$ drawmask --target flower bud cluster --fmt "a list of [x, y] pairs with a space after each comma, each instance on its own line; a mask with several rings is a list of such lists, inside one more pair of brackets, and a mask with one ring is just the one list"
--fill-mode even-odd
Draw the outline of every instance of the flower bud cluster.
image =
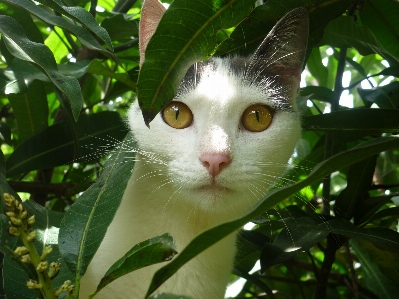
[[37, 232], [31, 228], [35, 222], [35, 216], [33, 215], [29, 217], [28, 212], [18, 200], [13, 196], [7, 193], [4, 193], [3, 197], [8, 210], [5, 214], [9, 219], [9, 233], [14, 236], [18, 236], [22, 241], [24, 245], [16, 248], [13, 253], [22, 263], [32, 264], [36, 270], [38, 281], [32, 279], [27, 282], [26, 285], [29, 289], [42, 289], [43, 292], [47, 293], [47, 297], [51, 298], [58, 297], [61, 293], [68, 292], [66, 298], [73, 296], [74, 287], [70, 281], [65, 281], [63, 285], [56, 291], [53, 288], [51, 280], [59, 273], [61, 264], [53, 262], [49, 264], [49, 262], [45, 260], [52, 251], [52, 246], [46, 246], [44, 247], [41, 255], [39, 256], [35, 247], [34, 242], [37, 236]]
[[64, 292], [68, 292], [66, 293], [72, 294], [74, 290], [74, 285], [72, 285], [70, 280], [65, 281], [64, 283], [55, 293], [57, 296]]
[[[35, 220], [34, 215], [28, 218], [28, 214], [27, 210], [23, 207], [22, 203], [15, 199], [13, 195], [6, 193], [4, 193], [3, 197], [8, 210], [5, 214], [9, 219], [9, 227], [8, 231], [10, 235], [16, 236], [20, 236], [22, 229], [30, 230], [32, 225], [34, 224]], [[36, 231], [29, 231], [28, 237], [28, 241], [33, 241], [36, 237]]]

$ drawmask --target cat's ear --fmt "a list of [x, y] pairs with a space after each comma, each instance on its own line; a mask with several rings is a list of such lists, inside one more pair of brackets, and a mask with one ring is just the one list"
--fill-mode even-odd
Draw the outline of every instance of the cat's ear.
[[298, 91], [301, 73], [307, 45], [309, 26], [308, 14], [305, 8], [301, 7], [293, 10], [286, 14], [273, 28], [255, 52], [252, 57], [246, 71], [246, 78], [253, 83], [264, 81], [266, 78], [275, 80], [282, 86], [291, 86], [290, 94], [295, 95]]
[[141, 12], [141, 17], [139, 27], [139, 38], [140, 60], [140, 68], [144, 61], [145, 55], [145, 51], [148, 43], [155, 31], [166, 9], [164, 7], [158, 0], [145, 0], [142, 7]]

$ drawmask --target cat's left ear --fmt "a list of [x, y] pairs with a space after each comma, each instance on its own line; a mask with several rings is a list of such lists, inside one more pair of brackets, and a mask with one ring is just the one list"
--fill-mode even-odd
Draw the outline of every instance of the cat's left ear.
[[309, 32], [309, 20], [307, 10], [302, 7], [293, 10], [286, 14], [273, 28], [255, 52], [251, 59], [246, 72], [246, 78], [253, 83], [258, 82], [267, 78], [275, 80], [282, 86], [289, 86], [291, 95], [295, 95], [299, 88], [300, 79], [304, 60]]
[[145, 59], [145, 51], [148, 43], [155, 31], [166, 9], [164, 7], [158, 0], [145, 0], [142, 7], [141, 12], [141, 17], [139, 27], [139, 38], [140, 60], [140, 69]]

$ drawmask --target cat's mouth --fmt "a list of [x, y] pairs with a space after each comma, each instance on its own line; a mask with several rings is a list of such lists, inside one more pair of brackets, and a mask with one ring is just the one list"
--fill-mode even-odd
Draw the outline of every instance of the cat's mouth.
[[203, 192], [222, 193], [228, 193], [233, 191], [232, 189], [224, 187], [214, 182], [213, 182], [210, 184], [205, 185], [195, 188], [196, 191]]

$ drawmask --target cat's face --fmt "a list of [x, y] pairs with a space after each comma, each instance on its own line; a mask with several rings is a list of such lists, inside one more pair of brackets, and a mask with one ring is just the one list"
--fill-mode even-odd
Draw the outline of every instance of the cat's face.
[[[233, 57], [212, 59], [192, 66], [187, 73], [173, 102], [152, 121], [149, 130], [145, 125], [136, 100], [129, 112], [129, 123], [142, 153], [141, 158], [148, 175], [143, 174], [143, 184], [146, 177], [159, 177], [159, 185], [172, 192], [170, 198], [181, 205], [192, 204], [196, 208], [208, 211], [234, 211], [235, 216], [250, 209], [284, 173], [288, 161], [300, 136], [300, 123], [295, 104], [306, 47], [308, 32], [308, 17], [305, 9], [299, 8], [292, 11], [279, 21], [252, 56], [248, 58]], [[156, 1], [151, 1], [160, 5], [143, 8], [139, 34], [146, 37], [140, 41], [141, 63], [145, 60], [145, 50], [148, 42], [164, 12], [163, 7]]]
[[[152, 170], [163, 168], [162, 174], [170, 177], [174, 189], [179, 191], [175, 197], [181, 196], [195, 204], [198, 208], [209, 209], [216, 205], [225, 204], [229, 207], [248, 210], [284, 173], [288, 161], [300, 136], [300, 127], [299, 118], [289, 98], [275, 95], [273, 91], [253, 82], [246, 77], [246, 68], [250, 62], [242, 59], [223, 59], [217, 58], [190, 68], [175, 100], [152, 121], [150, 130], [145, 125], [136, 102], [129, 112], [129, 122], [141, 150], [156, 154], [157, 158], [163, 161], [164, 165], [154, 161]], [[207, 163], [219, 164], [220, 169], [211, 172]], [[220, 161], [213, 159], [214, 156], [227, 158]], [[269, 87], [278, 88], [274, 84]]]

